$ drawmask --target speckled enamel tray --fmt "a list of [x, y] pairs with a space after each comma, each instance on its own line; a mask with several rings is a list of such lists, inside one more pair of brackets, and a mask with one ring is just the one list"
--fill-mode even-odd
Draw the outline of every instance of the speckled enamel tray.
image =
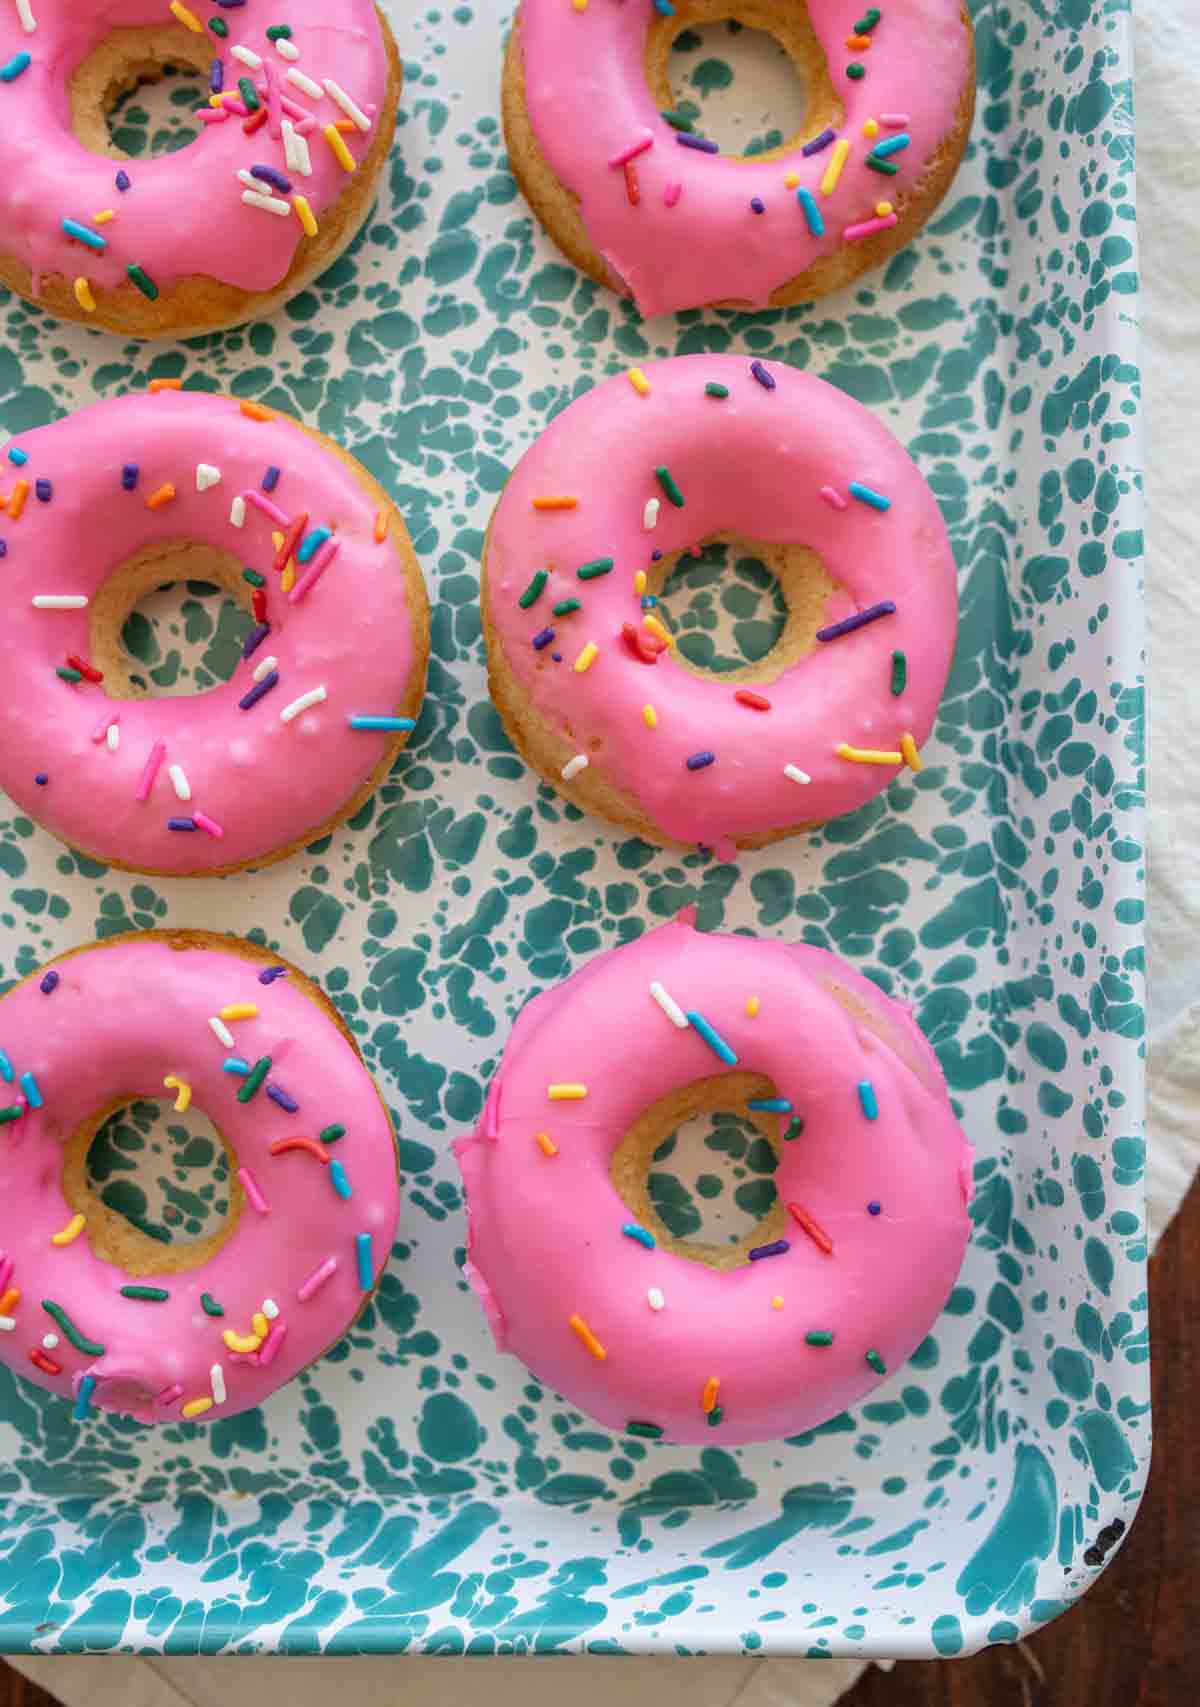
[[[64, 1404], [0, 1370], [0, 1645], [3, 1649], [342, 1652], [549, 1650], [927, 1655], [1013, 1640], [1078, 1597], [1137, 1504], [1150, 1451], [1143, 1198], [1141, 533], [1130, 21], [1123, 0], [974, 0], [982, 86], [971, 154], [939, 215], [916, 244], [853, 292], [786, 314], [695, 313], [650, 324], [568, 267], [535, 228], [507, 170], [496, 112], [504, 0], [391, 9], [408, 69], [401, 129], [377, 213], [353, 252], [270, 324], [157, 350], [58, 326], [6, 298], [0, 364], [0, 426], [10, 434], [161, 375], [276, 403], [346, 440], [405, 506], [437, 600], [429, 702], [393, 779], [345, 830], [264, 875], [190, 884], [144, 881], [78, 859], [0, 803], [0, 974], [7, 985], [55, 949], [111, 931], [166, 923], [252, 930], [321, 977], [351, 1023], [397, 1117], [407, 1186], [401, 1238], [375, 1304], [335, 1351], [259, 1413], [154, 1432], [100, 1416], [79, 1427]], [[946, 1312], [914, 1358], [865, 1404], [810, 1435], [752, 1450], [671, 1448], [600, 1432], [494, 1350], [461, 1274], [464, 1211], [449, 1140], [473, 1123], [513, 1015], [530, 993], [692, 900], [701, 922], [827, 944], [917, 1007], [979, 1153], [972, 1247]], [[924, 771], [855, 816], [727, 866], [619, 840], [536, 783], [510, 750], [485, 692], [476, 582], [483, 528], [507, 469], [555, 410], [599, 377], [645, 357], [730, 348], [811, 367], [879, 410], [918, 458], [941, 499], [961, 566], [963, 615], [957, 662]], [[146, 1126], [137, 1109], [99, 1161], [114, 1202], [179, 1229], [221, 1210], [221, 1182], [202, 1143], [162, 1151], [159, 1207], [139, 1198], [128, 1169]], [[733, 1138], [700, 1176], [663, 1175], [660, 1199], [685, 1228], [712, 1195], [749, 1214], [770, 1194], [769, 1169]], [[693, 646], [718, 651], [722, 620], [749, 647], [771, 615], [752, 572], [740, 564], [702, 585], [684, 621]], [[185, 641], [211, 675], [228, 668], [230, 631], [196, 598], [178, 645], [141, 634], [148, 675], [162, 686], [180, 674]], [[729, 84], [711, 37], [680, 73], [691, 91]]]

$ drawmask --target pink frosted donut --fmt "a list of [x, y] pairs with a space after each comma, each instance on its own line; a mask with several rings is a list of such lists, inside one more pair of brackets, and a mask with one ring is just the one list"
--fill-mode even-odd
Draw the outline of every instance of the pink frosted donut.
[[[135, 336], [188, 336], [264, 315], [328, 268], [357, 232], [369, 211], [392, 138], [402, 70], [390, 31], [371, 0], [281, 1], [218, 8], [207, 0], [9, 0], [0, 7], [0, 281], [60, 316]], [[200, 132], [186, 149], [130, 160], [111, 141], [105, 117], [119, 95], [170, 64], [203, 72], [212, 95], [197, 108]]]
[[[794, 1435], [851, 1405], [909, 1357], [941, 1309], [958, 1273], [968, 1236], [971, 1150], [954, 1117], [936, 1057], [906, 1010], [830, 953], [807, 946], [728, 935], [698, 935], [686, 916], [594, 960], [525, 1007], [514, 1026], [477, 1131], [455, 1145], [466, 1186], [469, 1230], [467, 1271], [500, 1349], [511, 1351], [564, 1398], [613, 1429], [681, 1442], [718, 1438], [730, 1444]], [[614, 1156], [624, 1136], [641, 1132], [650, 1148], [694, 1108], [741, 1105], [777, 1123], [777, 1209], [732, 1266], [709, 1246], [706, 1261], [682, 1256], [643, 1191], [637, 1221], [613, 1182]], [[663, 1121], [645, 1123], [651, 1105], [665, 1110]], [[698, 1087], [708, 1095], [695, 1106], [686, 1097]]]
[[[0, 724], [0, 784], [18, 805], [64, 840], [107, 863], [164, 875], [210, 875], [277, 858], [333, 828], [364, 801], [408, 738], [423, 696], [429, 637], [428, 600], [403, 520], [377, 482], [333, 442], [256, 403], [170, 389], [100, 403], [18, 438], [0, 456], [0, 608], [9, 642], [8, 709]], [[197, 578], [219, 582], [251, 619], [233, 679], [188, 697], [143, 697], [119, 639], [125, 618], [142, 597], [162, 583]]]
[[[397, 1159], [389, 1115], [336, 1011], [317, 986], [274, 954], [240, 939], [179, 930], [130, 934], [72, 951], [16, 986], [0, 1002], [0, 1123], [3, 1127], [0, 1212], [0, 1356], [11, 1369], [75, 1403], [78, 1418], [96, 1406], [150, 1422], [225, 1418], [261, 1403], [342, 1335], [363, 1307], [389, 1254], [399, 1214]], [[185, 1267], [187, 1245], [159, 1246], [105, 1206], [85, 1182], [86, 1147], [104, 1115], [134, 1098], [168, 1098], [206, 1110], [231, 1149], [231, 1219], [203, 1244], [201, 1266]]]
[[[958, 615], [954, 558], [935, 497], [903, 447], [869, 411], [823, 381], [789, 367], [732, 356], [689, 355], [638, 368], [595, 387], [556, 417], [517, 465], [495, 509], [484, 555], [483, 592], [492, 694], [524, 757], [571, 799], [648, 839], [675, 844], [750, 845], [858, 808], [908, 766], [918, 770], [951, 662]], [[779, 646], [757, 665], [725, 677], [697, 672], [679, 656], [651, 606], [674, 556], [722, 533], [744, 539], [776, 567], [790, 612]], [[802, 547], [818, 555], [826, 578], [814, 584], [811, 561], [787, 556]]]
[[[974, 107], [974, 36], [964, 0], [888, 0], [868, 8], [858, 0], [677, 0], [669, 7], [642, 0], [571, 5], [568, 0], [522, 0], [509, 46], [503, 86], [504, 129], [514, 170], [534, 210], [571, 259], [601, 281], [632, 294], [646, 316], [716, 303], [785, 306], [839, 289], [910, 241], [945, 194], [965, 148]], [[751, 156], [727, 156], [673, 112], [668, 62], [673, 39], [691, 26], [732, 19], [775, 35], [809, 91], [804, 126], [782, 146]]]

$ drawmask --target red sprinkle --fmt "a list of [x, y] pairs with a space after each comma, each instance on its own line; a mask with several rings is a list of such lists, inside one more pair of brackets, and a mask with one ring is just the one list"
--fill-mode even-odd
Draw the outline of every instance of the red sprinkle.
[[800, 1227], [825, 1255], [832, 1254], [834, 1247], [831, 1239], [807, 1211], [800, 1205], [794, 1202], [788, 1202], [787, 1207], [788, 1211]]
[[29, 1354], [31, 1363], [40, 1370], [47, 1374], [56, 1376], [62, 1374], [62, 1369], [60, 1365], [50, 1358], [39, 1348], [34, 1348]]
[[267, 603], [265, 589], [255, 588], [252, 592], [252, 607], [256, 624], [261, 624], [267, 622]]
[[735, 692], [735, 699], [740, 703], [758, 711], [768, 711], [772, 709], [771, 702], [753, 691], [742, 689]]
[[626, 161], [623, 166], [628, 201], [635, 206], [640, 205], [641, 195], [638, 177], [633, 159]]
[[286, 533], [274, 560], [273, 564], [274, 572], [282, 574], [290, 558], [303, 536], [308, 524], [309, 514], [305, 512], [295, 518]]
[[663, 651], [667, 650], [666, 644], [650, 631], [637, 628], [634, 624], [627, 622], [622, 625], [622, 637], [634, 655], [644, 664], [655, 664]]
[[278, 1156], [292, 1151], [299, 1150], [311, 1155], [320, 1162], [327, 1165], [331, 1159], [328, 1150], [314, 1139], [302, 1136], [295, 1136], [274, 1141], [269, 1147], [269, 1153], [273, 1156]]
[[95, 683], [103, 681], [103, 673], [77, 655], [71, 654], [66, 656], [68, 665], [77, 670], [88, 681]]
[[250, 135], [267, 122], [268, 115], [266, 107], [260, 107], [243, 122], [243, 129], [245, 134]]

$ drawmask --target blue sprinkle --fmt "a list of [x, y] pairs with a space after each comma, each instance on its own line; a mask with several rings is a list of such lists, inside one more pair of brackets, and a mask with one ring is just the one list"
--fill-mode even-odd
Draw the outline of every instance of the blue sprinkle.
[[819, 206], [811, 191], [801, 186], [797, 191], [797, 200], [804, 213], [809, 232], [816, 237], [823, 237], [825, 230], [824, 220]]
[[62, 221], [62, 229], [66, 235], [75, 239], [97, 252], [103, 252], [107, 247], [107, 240], [98, 233], [81, 224], [77, 221], [67, 218]]
[[265, 622], [256, 625], [249, 631], [243, 644], [242, 653], [243, 660], [248, 659], [261, 644], [271, 631], [270, 624]]
[[874, 1088], [869, 1080], [859, 1081], [858, 1092], [863, 1112], [867, 1119], [872, 1121], [878, 1118], [878, 1106]]
[[0, 82], [11, 83], [27, 69], [31, 62], [31, 56], [28, 51], [22, 50], [11, 57], [0, 69]]
[[251, 1063], [241, 1058], [232, 1056], [225, 1059], [223, 1063], [223, 1071], [240, 1076], [248, 1075], [251, 1069]]
[[27, 1071], [21, 1075], [20, 1082], [21, 1087], [31, 1107], [36, 1109], [44, 1106], [44, 1100], [42, 1094], [32, 1071]]
[[281, 966], [274, 966], [264, 969], [258, 976], [259, 982], [264, 985], [270, 985], [277, 979], [286, 975], [288, 968]]
[[18, 466], [24, 466], [28, 461], [28, 453], [16, 445], [8, 447], [8, 457], [9, 461]]
[[122, 473], [122, 486], [127, 491], [133, 491], [136, 487], [139, 474], [139, 465], [128, 464], [123, 466]]
[[59, 971], [51, 969], [45, 974], [40, 983], [40, 989], [43, 994], [50, 995], [57, 987], [60, 981]]
[[641, 608], [644, 610], [651, 610], [657, 606], [658, 600], [654, 595], [646, 595], [641, 598]]
[[334, 1159], [329, 1164], [329, 1173], [331, 1181], [338, 1196], [345, 1201], [351, 1199], [353, 1194], [351, 1186], [342, 1164], [339, 1160]]
[[867, 1208], [870, 1215], [877, 1216], [881, 1213], [881, 1204], [877, 1201], [872, 1201], [868, 1203]]
[[715, 761], [715, 754], [710, 751], [701, 751], [687, 757], [685, 763], [689, 771], [697, 771], [712, 765]]
[[172, 817], [167, 820], [167, 830], [178, 832], [195, 832], [197, 827], [193, 817]]
[[768, 390], [774, 390], [777, 383], [773, 376], [760, 360], [753, 360], [750, 365], [751, 373], [758, 383]]
[[738, 1061], [736, 1053], [703, 1016], [694, 1010], [688, 1010], [685, 1017], [698, 1034], [720, 1059], [728, 1065], [736, 1065]]
[[761, 215], [765, 213], [765, 204], [760, 197], [756, 196], [751, 199], [750, 205], [752, 210], [755, 214]]
[[748, 1259], [752, 1262], [777, 1255], [786, 1253], [790, 1248], [790, 1242], [784, 1238], [761, 1246], [752, 1248], [748, 1252]]
[[548, 627], [533, 637], [532, 644], [535, 650], [541, 651], [551, 644], [555, 636], [555, 631]]
[[306, 564], [310, 561], [322, 544], [331, 537], [331, 529], [322, 526], [311, 530], [303, 539], [296, 551], [296, 558], [299, 563]]
[[90, 1411], [91, 1397], [96, 1385], [97, 1378], [93, 1375], [88, 1374], [81, 1378], [76, 1398], [73, 1414], [75, 1420], [82, 1421], [86, 1419]]
[[269, 493], [273, 491], [277, 485], [281, 474], [279, 466], [271, 465], [265, 470], [261, 484], [263, 490]]
[[129, 176], [124, 169], [119, 169], [116, 175], [115, 180], [116, 188], [122, 193], [128, 190], [131, 186], [131, 181]]
[[561, 664], [563, 656], [560, 652], [555, 652], [551, 654], [553, 662]]
[[224, 87], [224, 66], [220, 57], [213, 60], [210, 70], [209, 85], [211, 93], [221, 93]]
[[836, 139], [836, 131], [831, 128], [828, 128], [803, 146], [801, 151], [804, 156], [808, 157], [822, 151], [833, 143]]
[[44, 786], [49, 783], [49, 774], [44, 772], [35, 773], [35, 783], [39, 786]]
[[379, 715], [356, 714], [349, 717], [349, 726], [354, 730], [411, 731], [415, 726], [415, 720], [411, 718]]
[[879, 159], [884, 159], [907, 148], [911, 140], [908, 134], [902, 132], [876, 144], [871, 151], [872, 157]]
[[362, 1231], [355, 1236], [358, 1279], [362, 1291], [369, 1291], [373, 1284], [373, 1269], [371, 1245], [371, 1233]]
[[659, 14], [665, 17], [671, 17], [675, 16], [675, 8], [672, 0], [654, 0], [654, 5]]
[[0, 1077], [7, 1083], [13, 1082], [15, 1075], [10, 1059], [4, 1051], [0, 1049]]
[[35, 495], [40, 502], [47, 503], [51, 501], [53, 489], [50, 479], [40, 478], [35, 481]]
[[660, 550], [654, 550], [651, 554], [651, 561], [656, 562], [661, 560], [663, 556], [663, 552]]
[[674, 136], [677, 144], [713, 155], [719, 153], [719, 145], [714, 141], [700, 137], [692, 133], [677, 131]]
[[851, 481], [848, 486], [849, 493], [862, 502], [880, 511], [885, 511], [890, 508], [891, 500], [859, 482]]
[[647, 1230], [633, 1223], [627, 1223], [622, 1225], [622, 1232], [625, 1236], [638, 1242], [648, 1249], [653, 1249], [657, 1246], [654, 1235]]
[[761, 1098], [749, 1100], [746, 1106], [751, 1109], [773, 1112], [791, 1112], [793, 1105], [788, 1099], [776, 1097], [774, 1098]]
[[299, 1111], [299, 1104], [284, 1088], [272, 1082], [266, 1085], [266, 1095], [279, 1106], [289, 1113], [295, 1113]]

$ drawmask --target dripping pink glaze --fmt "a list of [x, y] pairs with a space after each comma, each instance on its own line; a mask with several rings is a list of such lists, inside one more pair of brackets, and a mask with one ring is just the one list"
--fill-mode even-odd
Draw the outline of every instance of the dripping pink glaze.
[[[838, 133], [852, 147], [837, 187], [827, 196], [819, 188], [833, 148], [805, 158], [800, 148], [762, 163], [709, 155], [681, 145], [653, 101], [644, 74], [644, 45], [654, 13], [649, 0], [621, 5], [595, 3], [578, 13], [564, 0], [523, 0], [519, 16], [528, 112], [539, 146], [558, 179], [580, 198], [580, 210], [592, 243], [648, 316], [728, 299], [764, 306], [775, 289], [845, 242], [844, 229], [873, 216], [875, 204], [914, 187], [940, 144], [953, 129], [971, 66], [971, 43], [958, 0], [886, 0], [868, 52], [855, 53], [845, 43], [866, 7], [857, 0], [809, 0], [807, 9], [846, 117]], [[895, 177], [878, 174], [863, 164], [873, 145], [894, 133], [884, 128], [874, 140], [863, 136], [864, 123], [885, 113], [907, 113], [908, 148], [890, 158], [900, 169]], [[647, 134], [654, 144], [635, 159], [642, 197], [635, 207], [627, 196], [623, 171], [608, 162]], [[793, 171], [817, 199], [826, 230], [814, 237], [785, 177]], [[867, 69], [860, 82], [846, 76], [846, 67], [857, 62]], [[757, 195], [767, 206], [758, 216], [749, 204]], [[670, 186], [682, 186], [669, 207], [664, 199]]]
[[[240, 863], [288, 845], [328, 819], [378, 765], [390, 736], [350, 730], [350, 713], [392, 713], [404, 694], [414, 659], [406, 584], [390, 544], [374, 541], [374, 502], [347, 467], [288, 419], [252, 420], [229, 398], [166, 390], [102, 402], [19, 438], [29, 462], [17, 470], [0, 456], [0, 484], [9, 491], [18, 476], [30, 481], [29, 499], [17, 524], [0, 512], [0, 534], [6, 541], [0, 599], [10, 643], [7, 708], [0, 722], [0, 783], [17, 804], [71, 844], [142, 869], [194, 871]], [[265, 576], [270, 634], [228, 682], [187, 698], [110, 699], [101, 683], [69, 686], [53, 673], [69, 653], [89, 656], [89, 609], [49, 611], [32, 607], [33, 596], [57, 592], [94, 597], [111, 571], [152, 541], [206, 539]], [[273, 571], [272, 520], [248, 501], [242, 528], [229, 520], [234, 497], [259, 491], [268, 464], [282, 469], [271, 498], [289, 517], [308, 511], [311, 526], [332, 526], [341, 545], [335, 559], [303, 600], [290, 603]], [[280, 682], [250, 710], [238, 709], [256, 666], [270, 654], [279, 659]], [[199, 810], [223, 829], [223, 836], [168, 831], [166, 820]], [[322, 683], [329, 697], [285, 725], [278, 714], [290, 701]], [[166, 747], [147, 799], [136, 798], [148, 754], [159, 739]], [[114, 754], [95, 735], [99, 724], [118, 711], [120, 748]], [[166, 481], [176, 485], [177, 497], [157, 510], [148, 510], [145, 499]], [[195, 468], [200, 461], [221, 469], [220, 483], [198, 492]], [[177, 800], [168, 772], [172, 763], [184, 768], [192, 800]], [[54, 483], [51, 502], [37, 502], [31, 484], [40, 476]], [[140, 465], [136, 491], [122, 489], [123, 465]]]
[[[898, 770], [838, 758], [837, 744], [895, 751], [905, 730], [921, 745], [930, 733], [952, 656], [957, 618], [956, 566], [934, 495], [901, 445], [869, 411], [822, 380], [781, 364], [768, 364], [776, 389], [758, 384], [745, 357], [690, 355], [647, 366], [650, 395], [639, 395], [624, 375], [604, 382], [559, 414], [522, 458], [504, 490], [492, 526], [487, 558], [489, 608], [507, 659], [545, 718], [585, 751], [592, 739], [604, 740], [604, 766], [671, 838], [710, 844], [849, 812], [877, 794]], [[622, 624], [642, 622], [633, 573], [649, 565], [651, 551], [677, 552], [724, 529], [766, 542], [800, 542], [816, 550], [842, 592], [828, 601], [828, 624], [889, 598], [898, 611], [842, 638], [822, 644], [773, 681], [751, 684], [774, 708], [761, 714], [734, 701], [735, 686], [695, 675], [664, 653], [653, 667], [640, 663], [622, 640]], [[852, 479], [892, 499], [884, 514], [852, 498], [839, 511], [820, 495], [827, 484], [844, 496]], [[517, 602], [538, 567], [550, 568], [550, 583], [531, 610]], [[577, 566], [603, 556], [615, 559], [614, 572], [598, 580], [578, 581]], [[682, 510], [668, 502], [654, 470], [667, 465], [686, 498]], [[574, 511], [534, 511], [535, 495], [578, 495]], [[898, 698], [891, 694], [892, 651], [907, 654], [907, 687]], [[576, 674], [571, 664], [589, 638], [601, 649], [589, 670]], [[557, 623], [549, 612], [568, 595], [583, 599], [583, 610]], [[539, 653], [530, 642], [547, 625], [556, 627], [556, 645]], [[708, 750], [717, 762], [698, 772], [685, 768], [688, 755]], [[647, 532], [642, 514], [650, 498], [660, 500], [657, 526]], [[709, 380], [730, 388], [725, 401], [704, 395]], [[789, 763], [811, 776], [802, 786], [783, 775]], [[645, 727], [642, 706], [657, 709], [658, 727]]]
[[[0, 1128], [0, 1249], [12, 1262], [11, 1284], [21, 1291], [16, 1330], [0, 1336], [0, 1356], [14, 1371], [67, 1398], [87, 1373], [98, 1377], [93, 1403], [151, 1422], [179, 1420], [181, 1402], [210, 1395], [210, 1367], [222, 1364], [228, 1396], [202, 1419], [218, 1420], [259, 1404], [344, 1333], [363, 1301], [356, 1268], [356, 1233], [370, 1231], [375, 1274], [390, 1253], [399, 1213], [396, 1151], [388, 1121], [372, 1082], [351, 1046], [321, 1011], [283, 976], [263, 986], [260, 964], [205, 949], [176, 950], [157, 940], [133, 940], [97, 947], [57, 963], [61, 981], [50, 996], [42, 993], [37, 972], [0, 1001], [0, 1041], [18, 1082], [0, 1085], [0, 1102], [10, 1102], [23, 1073], [32, 1070], [45, 1105]], [[93, 1254], [86, 1230], [65, 1248], [50, 1241], [73, 1217], [61, 1189], [60, 1146], [75, 1128], [116, 1096], [170, 1099], [162, 1080], [170, 1074], [191, 1084], [192, 1106], [206, 1112], [257, 1181], [270, 1212], [262, 1216], [245, 1203], [238, 1227], [209, 1263], [188, 1273], [141, 1276], [135, 1284], [161, 1284], [172, 1293], [169, 1302], [138, 1302], [119, 1296], [129, 1277]], [[268, 1147], [277, 1137], [315, 1133], [336, 1121], [347, 1131], [331, 1152], [343, 1164], [354, 1196], [341, 1200], [325, 1166], [303, 1151], [272, 1157]], [[252, 1314], [273, 1298], [287, 1332], [267, 1367], [229, 1351], [222, 1331], [250, 1334]], [[222, 1070], [231, 1052], [251, 1061], [268, 1054], [274, 1062], [267, 1083], [278, 1082], [300, 1105], [291, 1115], [267, 1097], [265, 1084], [247, 1105], [236, 1100], [242, 1079]], [[61, 1304], [84, 1336], [106, 1346], [102, 1358], [78, 1353], [41, 1307], [42, 1298]], [[207, 1021], [230, 1002], [255, 1002], [258, 1017], [229, 1022], [236, 1050], [223, 1048]], [[60, 1376], [46, 1376], [28, 1361], [46, 1331], [58, 1331]], [[305, 1303], [296, 1297], [306, 1278], [332, 1255], [338, 1268]], [[207, 1316], [199, 1301], [206, 1290], [226, 1311], [222, 1318]], [[154, 1399], [178, 1384], [180, 1402], [159, 1406]]]
[[[162, 157], [121, 161], [92, 154], [73, 137], [68, 90], [70, 73], [117, 27], [175, 24], [166, 0], [33, 0], [37, 29], [27, 35], [10, 0], [0, 8], [0, 64], [22, 50], [33, 57], [28, 69], [3, 89], [3, 125], [0, 129], [0, 206], [3, 210], [2, 246], [40, 274], [82, 275], [106, 289], [123, 282], [129, 264], [139, 264], [160, 287], [187, 276], [204, 274], [248, 291], [270, 290], [284, 278], [304, 233], [296, 214], [283, 217], [242, 203], [238, 170], [264, 163], [284, 172], [318, 217], [342, 194], [348, 180], [318, 127], [346, 116], [326, 93], [316, 102], [285, 78], [291, 66], [265, 37], [267, 25], [288, 24], [300, 56], [295, 67], [319, 83], [331, 77], [371, 116], [386, 98], [389, 62], [372, 0], [334, 0], [322, 7], [291, 0], [219, 12], [230, 28], [224, 41], [204, 30], [214, 58], [224, 61], [225, 88], [236, 94], [241, 75], [265, 86], [264, 76], [231, 56], [233, 45], [247, 46], [271, 65], [277, 88], [319, 120], [308, 134], [313, 173], [305, 178], [290, 171], [269, 123], [246, 136], [240, 117], [205, 126], [188, 148]], [[102, 254], [63, 234], [64, 217], [91, 227], [94, 213], [113, 208], [117, 218], [95, 229], [108, 243]], [[344, 137], [352, 154], [360, 158], [371, 141], [369, 132]], [[115, 188], [115, 172], [123, 166], [133, 183], [125, 193]], [[210, 0], [193, 0], [189, 9], [206, 24]], [[181, 42], [200, 39], [177, 23]]]
[[[468, 1277], [483, 1303], [494, 1338], [573, 1404], [615, 1430], [636, 1419], [661, 1425], [670, 1441], [730, 1444], [788, 1436], [816, 1426], [879, 1384], [864, 1354], [875, 1349], [894, 1374], [926, 1334], [954, 1285], [968, 1237], [967, 1183], [959, 1174], [971, 1153], [951, 1109], [937, 1059], [908, 1013], [833, 955], [813, 947], [727, 935], [700, 935], [681, 919], [589, 962], [565, 983], [530, 1001], [517, 1020], [499, 1068], [503, 1097], [494, 1141], [480, 1128], [455, 1146], [468, 1193]], [[775, 1180], [781, 1200], [801, 1203], [832, 1239], [834, 1252], [826, 1255], [789, 1219], [789, 1251], [724, 1273], [622, 1236], [630, 1213], [608, 1178], [611, 1154], [638, 1114], [673, 1089], [727, 1070], [693, 1028], [677, 1029], [648, 993], [656, 979], [683, 1009], [697, 1009], [738, 1054], [738, 1070], [764, 1073], [804, 1120], [803, 1136], [785, 1144]], [[870, 1009], [888, 1043], [854, 1019], [828, 992], [833, 981]], [[710, 1428], [699, 1400], [709, 1377], [719, 1377], [723, 1423]], [[568, 1324], [572, 1312], [582, 1317], [608, 1354], [598, 1362]], [[584, 1082], [586, 1100], [550, 1102], [548, 1084]], [[876, 1089], [878, 1119], [867, 1121], [856, 1088], [865, 1079]], [[832, 1330], [832, 1347], [806, 1345], [809, 1330]], [[549, 1132], [559, 1152], [548, 1158], [534, 1141], [537, 1131]], [[666, 1307], [651, 1309], [648, 1289], [661, 1289]], [[761, 1001], [756, 1018], [745, 1013], [752, 993]]]

